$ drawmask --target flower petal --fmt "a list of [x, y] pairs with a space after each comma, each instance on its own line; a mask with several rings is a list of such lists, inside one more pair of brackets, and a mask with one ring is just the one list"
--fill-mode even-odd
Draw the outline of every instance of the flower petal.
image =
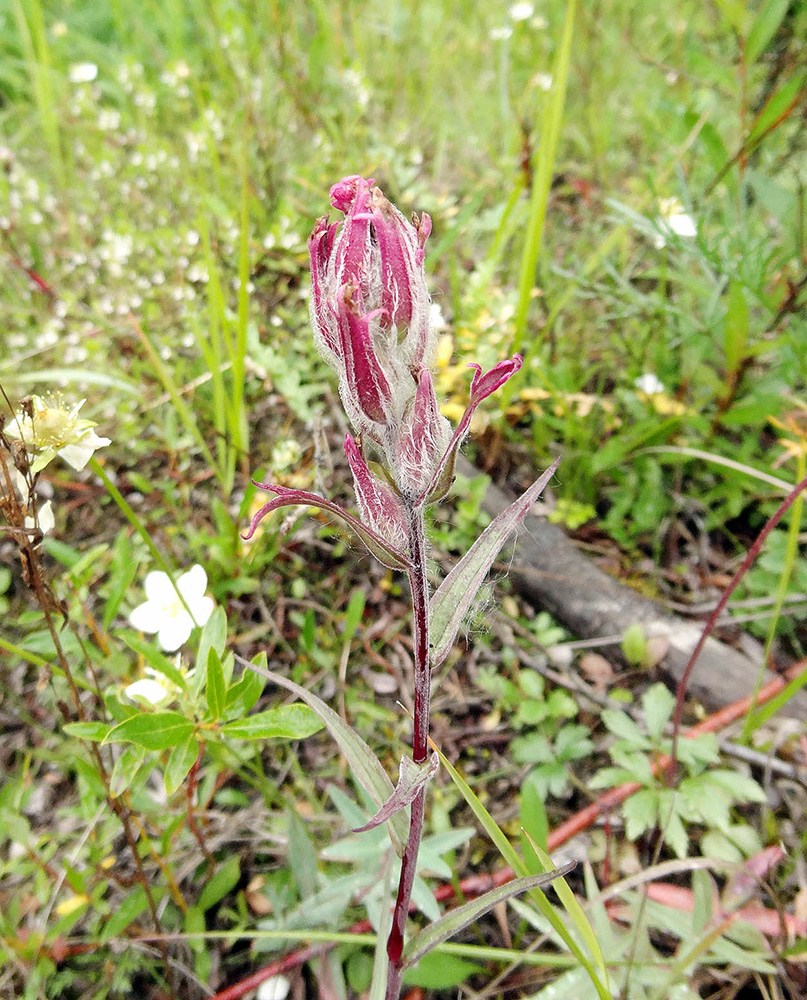
[[161, 626], [164, 613], [161, 605], [148, 599], [147, 601], [134, 608], [129, 615], [128, 621], [137, 630], [149, 634], [157, 632]]
[[161, 648], [167, 652], [174, 652], [188, 640], [192, 631], [193, 623], [189, 615], [184, 612], [180, 615], [166, 618], [161, 622], [157, 639]]
[[144, 582], [144, 589], [148, 600], [163, 609], [176, 600], [176, 595], [174, 587], [168, 575], [161, 571], [150, 571], [146, 576]]

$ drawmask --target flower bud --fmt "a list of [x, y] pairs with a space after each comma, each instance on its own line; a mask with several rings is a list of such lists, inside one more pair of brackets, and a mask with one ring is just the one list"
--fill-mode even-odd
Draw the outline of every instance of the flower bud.
[[404, 552], [407, 548], [405, 519], [400, 501], [391, 488], [372, 474], [351, 435], [347, 433], [344, 444], [344, 450], [353, 475], [355, 491], [362, 521], [376, 532], [388, 543]]
[[402, 493], [413, 498], [419, 496], [428, 487], [448, 446], [452, 433], [450, 423], [440, 412], [431, 374], [427, 368], [421, 368], [416, 375], [417, 385], [416, 393], [404, 416], [402, 428], [397, 440], [397, 452], [394, 472], [398, 486]]
[[410, 224], [369, 179], [351, 175], [333, 186], [330, 193], [332, 205], [346, 214], [342, 223], [329, 223], [328, 216], [319, 220], [309, 240], [312, 280], [311, 317], [316, 343], [325, 358], [337, 372], [346, 409], [358, 428], [379, 440], [385, 436], [377, 425], [388, 425], [398, 419], [416, 388], [410, 372], [427, 363], [435, 345], [430, 325], [430, 300], [424, 274], [425, 243], [431, 229], [431, 219], [426, 215]]

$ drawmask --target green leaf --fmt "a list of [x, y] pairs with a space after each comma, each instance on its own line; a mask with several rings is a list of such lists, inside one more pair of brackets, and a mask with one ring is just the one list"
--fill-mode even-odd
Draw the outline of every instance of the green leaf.
[[653, 789], [641, 789], [623, 803], [623, 815], [628, 839], [634, 840], [647, 830], [653, 828], [656, 824], [658, 813], [658, 793]]
[[[557, 877], [553, 885], [554, 890], [573, 922], [581, 938], [586, 945], [605, 981], [607, 981], [607, 970], [601, 946], [595, 933], [579, 902], [563, 877]], [[525, 830], [526, 835], [542, 866], [545, 873], [551, 874], [555, 870], [551, 857]]]
[[675, 705], [675, 697], [661, 682], [651, 686], [642, 697], [642, 706], [645, 718], [645, 723], [649, 735], [653, 740], [657, 741], [662, 737], [663, 731], [671, 716]]
[[79, 722], [66, 724], [62, 727], [64, 732], [71, 736], [78, 738], [95, 742], [100, 742], [104, 741], [111, 731], [113, 727], [107, 723], [99, 722]]
[[164, 712], [144, 713], [134, 716], [113, 728], [106, 738], [104, 742], [130, 741], [149, 750], [162, 750], [174, 747], [185, 741], [193, 732], [195, 727], [193, 722], [177, 712], [166, 711]]
[[110, 794], [115, 799], [130, 787], [144, 761], [146, 750], [140, 746], [132, 745], [122, 749], [115, 762], [109, 781]]
[[198, 758], [199, 752], [199, 741], [192, 732], [184, 742], [174, 747], [167, 763], [164, 774], [164, 780], [166, 792], [169, 796], [173, 795], [181, 785], [192, 767]]
[[544, 874], [515, 879], [482, 895], [478, 898], [448, 912], [425, 928], [404, 947], [403, 968], [407, 969], [415, 964], [428, 952], [437, 945], [447, 940], [472, 923], [499, 903], [533, 889], [541, 889], [574, 869], [577, 863], [571, 862], [559, 868]]
[[623, 654], [630, 665], [635, 666], [642, 666], [647, 655], [647, 640], [643, 626], [639, 623], [634, 623], [626, 628], [623, 634], [621, 646]]
[[[339, 715], [314, 694], [285, 677], [242, 660], [251, 669], [263, 677], [295, 694], [309, 705], [324, 724], [344, 754], [356, 778], [375, 803], [380, 808], [393, 792], [393, 785], [377, 757], [357, 733], [341, 719]], [[408, 833], [408, 822], [403, 814], [397, 812], [386, 826], [398, 856], [402, 856]]]
[[523, 835], [522, 845], [524, 849], [525, 860], [530, 861], [531, 875], [543, 870], [535, 864], [537, 857], [526, 839], [528, 837], [538, 843], [542, 848], [546, 849], [549, 825], [545, 806], [538, 785], [533, 776], [528, 775], [522, 786], [519, 801], [519, 817]]
[[109, 595], [104, 608], [103, 623], [104, 629], [108, 629], [118, 610], [125, 594], [131, 585], [137, 570], [137, 563], [134, 558], [126, 528], [121, 528], [115, 540], [108, 584]]
[[345, 644], [350, 642], [358, 626], [362, 620], [365, 607], [365, 596], [363, 591], [359, 589], [355, 589], [351, 594], [345, 614], [345, 617], [342, 640]]
[[123, 640], [127, 646], [143, 657], [150, 666], [161, 674], [183, 691], [187, 691], [187, 682], [184, 674], [179, 670], [171, 660], [150, 643], [132, 635], [123, 635]]
[[240, 857], [233, 853], [223, 865], [217, 869], [201, 891], [197, 905], [199, 909], [205, 912], [217, 903], [233, 889], [240, 879]]
[[763, 139], [766, 133], [773, 129], [793, 111], [801, 98], [801, 94], [805, 81], [805, 75], [797, 74], [788, 81], [766, 101], [751, 129], [746, 142], [746, 147], [752, 147]]
[[724, 329], [724, 348], [727, 372], [731, 375], [737, 372], [746, 355], [749, 329], [749, 311], [742, 284], [735, 280], [730, 283], [726, 299], [726, 313]]
[[458, 631], [492, 564], [507, 539], [528, 513], [555, 472], [559, 463], [558, 458], [523, 495], [495, 518], [474, 543], [464, 557], [455, 565], [431, 599], [430, 608], [430, 630], [431, 660], [433, 668], [439, 666], [451, 650]]
[[294, 809], [290, 808], [285, 811], [288, 830], [288, 864], [295, 879], [301, 900], [309, 900], [316, 893], [318, 865], [316, 850], [301, 819]]
[[121, 934], [148, 906], [148, 900], [144, 888], [139, 885], [119, 903], [116, 903], [115, 908], [109, 917], [102, 925], [101, 942], [106, 943]]
[[276, 738], [303, 739], [320, 730], [323, 724], [312, 709], [306, 705], [296, 704], [277, 707], [228, 723], [221, 727], [220, 732], [229, 737], [242, 740]]
[[201, 634], [195, 662], [195, 690], [199, 691], [207, 676], [208, 657], [210, 648], [215, 649], [220, 659], [224, 654], [227, 632], [227, 622], [225, 609], [218, 605], [203, 628]]
[[[491, 839], [505, 861], [517, 875], [525, 875], [527, 871], [526, 865], [506, 837], [482, 803], [459, 772], [438, 749], [442, 765], [446, 769], [485, 831]], [[594, 967], [543, 892], [538, 888], [531, 891], [531, 899], [544, 918], [585, 970], [600, 1000], [611, 1000], [611, 993], [607, 987], [608, 980], [607, 976], [601, 981]]]
[[[237, 682], [233, 684], [227, 689], [226, 702], [226, 713], [230, 714], [239, 709], [245, 714], [253, 708], [263, 692], [265, 685], [264, 679], [257, 673], [249, 669], [245, 669]], [[251, 661], [265, 670], [267, 663], [266, 652], [261, 652]]]
[[211, 645], [208, 650], [206, 688], [206, 696], [209, 717], [216, 721], [220, 719], [224, 712], [226, 700], [226, 692], [225, 681], [220, 658], [216, 649]]
[[790, 5], [790, 0], [766, 0], [757, 14], [751, 26], [747, 36], [744, 51], [746, 62], [749, 67], [755, 63], [764, 52], [776, 33]]
[[440, 953], [431, 953], [426, 955], [418, 962], [417, 966], [407, 970], [403, 980], [406, 985], [423, 987], [427, 989], [438, 990], [447, 990], [452, 989], [463, 982], [473, 974], [481, 970], [481, 966], [455, 955]]

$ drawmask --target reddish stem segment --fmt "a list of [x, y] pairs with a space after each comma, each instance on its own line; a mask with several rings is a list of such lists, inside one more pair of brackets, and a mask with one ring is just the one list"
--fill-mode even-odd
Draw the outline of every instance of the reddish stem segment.
[[[406, 512], [409, 552], [412, 566], [408, 573], [412, 598], [415, 684], [413, 747], [413, 759], [415, 763], [425, 763], [428, 753], [430, 683], [429, 640], [429, 591], [426, 567], [425, 523], [422, 507], [407, 505]], [[425, 807], [425, 787], [412, 802], [409, 833], [401, 865], [401, 871], [392, 924], [387, 946], [389, 965], [386, 994], [386, 1000], [397, 1000], [400, 992], [405, 923], [408, 915], [422, 833]]]

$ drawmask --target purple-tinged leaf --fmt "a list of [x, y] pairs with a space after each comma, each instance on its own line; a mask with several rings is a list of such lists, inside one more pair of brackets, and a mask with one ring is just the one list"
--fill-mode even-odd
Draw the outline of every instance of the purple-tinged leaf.
[[515, 879], [482, 895], [478, 898], [448, 912], [438, 920], [430, 924], [414, 937], [404, 949], [403, 968], [407, 969], [415, 964], [427, 953], [437, 945], [444, 942], [475, 921], [499, 903], [533, 889], [541, 889], [556, 879], [567, 874], [576, 867], [577, 862], [572, 861], [561, 867], [545, 874]]
[[433, 596], [430, 603], [430, 633], [432, 666], [436, 667], [443, 661], [452, 647], [461, 624], [492, 564], [508, 537], [523, 519], [556, 471], [560, 459], [556, 459], [538, 480], [518, 499], [494, 519], [465, 555], [454, 567]]
[[353, 829], [352, 833], [361, 833], [372, 829], [386, 822], [395, 814], [410, 804], [424, 785], [432, 778], [439, 768], [439, 754], [435, 751], [429, 759], [421, 764], [417, 764], [405, 754], [402, 758], [399, 770], [399, 779], [393, 793], [371, 820], [363, 826]]
[[[375, 754], [356, 732], [335, 712], [323, 701], [311, 692], [283, 676], [257, 666], [238, 657], [244, 666], [277, 685], [290, 691], [306, 702], [327, 728], [347, 760], [354, 775], [380, 809], [394, 792], [393, 785]], [[408, 833], [408, 824], [405, 816], [398, 812], [390, 818], [387, 827], [393, 846], [398, 856], [402, 857]]]
[[387, 542], [374, 531], [346, 511], [341, 506], [314, 493], [292, 489], [274, 484], [253, 483], [258, 488], [278, 494], [274, 499], [262, 506], [252, 519], [249, 529], [241, 537], [248, 541], [253, 535], [259, 523], [267, 514], [282, 507], [298, 505], [320, 508], [339, 518], [351, 527], [368, 549], [381, 563], [389, 568], [409, 571], [412, 563], [406, 555]]

